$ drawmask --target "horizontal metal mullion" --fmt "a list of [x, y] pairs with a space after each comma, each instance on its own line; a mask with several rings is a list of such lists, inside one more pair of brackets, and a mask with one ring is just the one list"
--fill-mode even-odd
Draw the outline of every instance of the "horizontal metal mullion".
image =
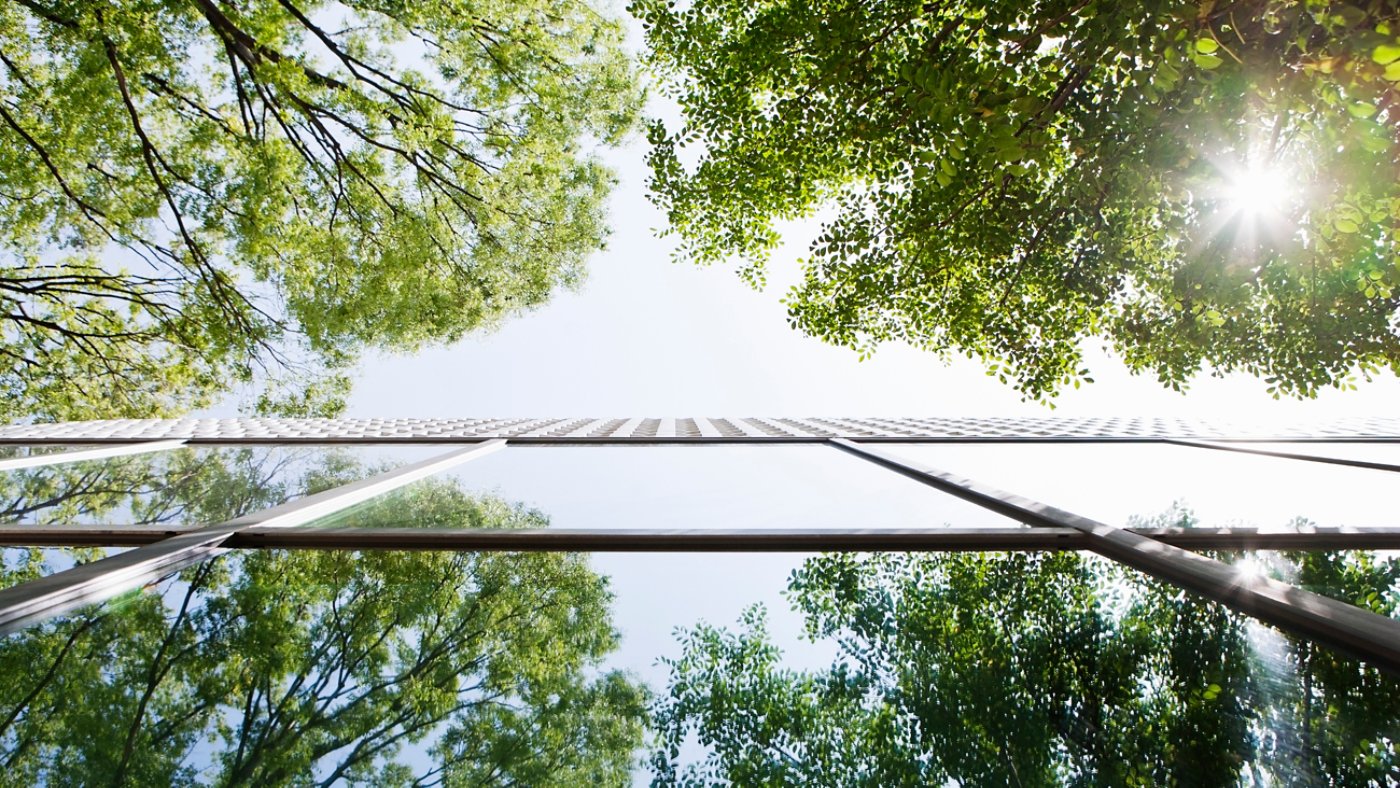
[[1361, 550], [1400, 549], [1400, 527], [1392, 526], [1370, 527], [1309, 527], [1305, 529], [1205, 527], [1179, 528], [1128, 528], [1124, 530], [1173, 546], [1193, 550]]
[[199, 526], [159, 526], [125, 525], [70, 526], [61, 524], [34, 526], [30, 525], [10, 526], [0, 526], [0, 546], [15, 547], [94, 546], [137, 546], [154, 543], [175, 536], [197, 530]]
[[[610, 551], [688, 551], [698, 544], [708, 551], [811, 549], [815, 551], [872, 550], [935, 550], [1084, 549], [1078, 530], [1053, 527], [1021, 528], [991, 527], [974, 528], [806, 529], [503, 529], [421, 528], [408, 521], [401, 526], [368, 528], [322, 528], [314, 526], [246, 527], [224, 545], [228, 547], [347, 549], [426, 549]], [[1400, 549], [1400, 527], [1230, 528], [1130, 528], [1125, 530], [1171, 545], [1194, 550], [1353, 550]], [[56, 526], [0, 526], [0, 545], [43, 547], [70, 546], [140, 546], [197, 530], [197, 526]]]
[[[842, 436], [780, 436], [758, 435], [699, 437], [670, 436], [634, 437], [625, 435], [603, 436], [504, 436], [442, 435], [366, 436], [187, 437], [179, 440], [188, 445], [213, 446], [273, 446], [443, 444], [468, 445], [491, 439], [509, 439], [512, 444], [529, 446], [609, 445], [636, 446], [719, 444], [723, 445], [790, 444], [822, 445]], [[852, 435], [849, 439], [872, 444], [1160, 444], [1193, 439], [1156, 436], [1042, 436]], [[1246, 445], [1254, 442], [1326, 443], [1400, 443], [1400, 438], [1383, 436], [1374, 438], [1277, 436], [1264, 438], [1211, 438], [1215, 442]], [[27, 437], [23, 438], [0, 438], [0, 445], [38, 446], [69, 445], [125, 445], [134, 443], [132, 438], [76, 437]]]
[[1073, 549], [1081, 546], [1082, 535], [1072, 529], [995, 528], [885, 529], [608, 529], [596, 528], [486, 529], [404, 528], [306, 528], [267, 530], [254, 528], [240, 532], [229, 544], [238, 547], [356, 549], [429, 549], [616, 552], [771, 552]]

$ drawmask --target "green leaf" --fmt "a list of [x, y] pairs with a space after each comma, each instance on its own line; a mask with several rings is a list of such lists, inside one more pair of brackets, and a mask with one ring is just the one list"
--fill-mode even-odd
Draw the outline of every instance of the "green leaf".
[[[5, 63], [0, 102], [24, 117], [0, 133], [0, 174], [6, 207], [0, 214], [0, 279], [49, 282], [30, 308], [0, 312], [0, 355], [27, 362], [0, 366], [3, 422], [170, 416], [219, 402], [233, 389], [247, 389], [245, 404], [264, 412], [323, 416], [343, 405], [340, 381], [367, 350], [411, 352], [429, 344], [455, 341], [535, 307], [581, 280], [587, 259], [604, 244], [610, 175], [588, 148], [618, 145], [639, 120], [642, 94], [621, 21], [581, 0], [526, 0], [465, 6], [445, 0], [340, 6], [354, 23], [322, 27], [317, 3], [304, 4], [308, 17], [266, 0], [222, 4], [229, 17], [217, 25], [193, 23], [201, 14], [175, 2], [50, 3], [46, 0], [0, 14]], [[233, 75], [204, 67], [203, 56], [234, 40], [250, 59]], [[326, 46], [371, 79], [347, 79], [322, 57]], [[405, 30], [434, 40], [425, 51], [400, 52]], [[649, 130], [657, 163], [668, 159], [665, 127]], [[132, 273], [122, 263], [146, 260], [155, 270]], [[16, 193], [27, 205], [10, 211]]]
[[1375, 114], [1378, 111], [1375, 105], [1365, 102], [1355, 102], [1348, 106], [1348, 112], [1354, 117], [1363, 119], [1368, 118]]
[[1195, 44], [1195, 48], [1198, 53], [1205, 55], [1209, 55], [1215, 52], [1219, 49], [1219, 43], [1212, 38], [1208, 37], [1201, 37], [1196, 40]]
[[1192, 56], [1193, 61], [1201, 68], [1208, 70], [1212, 70], [1224, 63], [1223, 59], [1215, 55], [1209, 54], [1201, 54], [1197, 53]]
[[1400, 60], [1400, 47], [1393, 44], [1383, 44], [1376, 47], [1372, 53], [1372, 59], [1377, 63], [1383, 65], [1387, 65]]

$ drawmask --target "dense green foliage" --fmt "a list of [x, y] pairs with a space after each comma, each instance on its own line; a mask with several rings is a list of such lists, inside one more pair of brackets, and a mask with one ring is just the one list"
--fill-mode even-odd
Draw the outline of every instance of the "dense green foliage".
[[[628, 676], [598, 669], [615, 644], [607, 585], [580, 555], [428, 552], [246, 551], [205, 563], [147, 591], [8, 637], [0, 645], [0, 785], [108, 785], [622, 785], [628, 783], [642, 735], [645, 694]], [[180, 465], [197, 478], [152, 491], [130, 467], [107, 476], [113, 490], [125, 486], [149, 506], [121, 503], [122, 492], [71, 496], [41, 510], [46, 520], [81, 500], [88, 515], [125, 509], [168, 522], [223, 520], [283, 499], [289, 490], [312, 489], [361, 477], [366, 470], [341, 455], [289, 471], [246, 451], [177, 460], [146, 459], [149, 469]], [[391, 505], [440, 523], [503, 528], [547, 526], [543, 515], [496, 499], [470, 497], [449, 481], [431, 480], [401, 491]], [[6, 549], [1, 586], [92, 556]]]
[[308, 0], [104, 0], [13, 0], [0, 5], [0, 357], [0, 420], [153, 416], [197, 406], [233, 386], [251, 385], [264, 412], [302, 413], [334, 410], [346, 383], [337, 373], [366, 345], [401, 350], [452, 339], [543, 302], [553, 290], [579, 282], [585, 257], [605, 238], [603, 208], [611, 178], [587, 148], [617, 141], [633, 123], [640, 95], [621, 45], [621, 27], [582, 1], [444, 0], [411, 3]]
[[630, 8], [644, 21], [653, 64], [683, 112], [680, 128], [652, 125], [652, 187], [681, 243], [679, 256], [704, 263], [738, 257], [749, 280], [762, 283], [764, 263], [779, 241], [774, 223], [832, 209], [787, 303], [794, 328], [865, 354], [890, 340], [983, 359], [988, 371], [1038, 399], [1085, 378], [1083, 345], [1095, 337], [1140, 370], [1179, 390], [1197, 371], [1245, 371], [1265, 378], [1274, 393], [1311, 396], [1356, 374], [1400, 368], [1400, 339], [1393, 325], [1400, 298], [1400, 185], [1395, 102], [1400, 75], [1400, 17], [1391, 2], [1230, 0], [859, 2], [844, 0], [635, 0]]
[[[788, 590], [813, 638], [836, 642], [840, 656], [829, 669], [806, 673], [783, 668], [757, 608], [749, 613], [738, 633], [703, 625], [682, 633], [683, 653], [671, 665], [670, 689], [653, 710], [660, 739], [652, 761], [658, 785], [1144, 785], [1385, 785], [1400, 779], [1400, 761], [1392, 747], [1400, 738], [1400, 682], [1313, 645], [1283, 638], [1224, 608], [1075, 553], [953, 555], [828, 555], [808, 561], [793, 577]], [[1395, 615], [1400, 561], [1378, 562], [1365, 555], [1291, 555], [1299, 583]], [[693, 735], [707, 752], [701, 762], [689, 762], [681, 747]]]

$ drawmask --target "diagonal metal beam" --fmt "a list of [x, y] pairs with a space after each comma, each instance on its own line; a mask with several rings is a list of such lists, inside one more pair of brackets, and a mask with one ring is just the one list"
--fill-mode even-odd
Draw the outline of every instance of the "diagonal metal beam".
[[1292, 452], [1287, 452], [1258, 448], [1245, 444], [1236, 444], [1180, 439], [1166, 439], [1165, 443], [1179, 446], [1250, 454], [1254, 455], [1339, 465], [1393, 472], [1400, 472], [1400, 465], [1370, 461]]
[[186, 440], [174, 440], [152, 441], [130, 443], [18, 458], [0, 460], [0, 471], [9, 471], [28, 468], [138, 454], [174, 449], [186, 445]]
[[832, 446], [988, 509], [1033, 525], [1072, 528], [1086, 535], [1086, 548], [1157, 578], [1226, 605], [1289, 632], [1342, 650], [1390, 673], [1400, 674], [1400, 622], [1339, 601], [1263, 577], [1247, 577], [1223, 563], [1150, 538], [939, 470], [914, 463], [887, 452], [844, 439], [832, 439]]
[[503, 439], [494, 439], [253, 513], [214, 526], [199, 528], [123, 553], [0, 590], [0, 634], [8, 633], [76, 608], [98, 602], [157, 581], [171, 573], [221, 553], [229, 536], [248, 527], [278, 528], [301, 525], [470, 460], [498, 451], [506, 446]]

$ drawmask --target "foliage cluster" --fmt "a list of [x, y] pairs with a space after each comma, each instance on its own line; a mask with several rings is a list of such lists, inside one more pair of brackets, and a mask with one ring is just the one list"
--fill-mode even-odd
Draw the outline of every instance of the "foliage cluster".
[[[1113, 348], [1130, 366], [1180, 390], [1197, 371], [1244, 371], [1265, 378], [1272, 393], [1305, 396], [1400, 363], [1395, 316], [1400, 300], [1400, 187], [1395, 104], [1400, 76], [1400, 15], [1382, 0], [1236, 0], [853, 2], [849, 0], [701, 0], [681, 6], [665, 0], [636, 0], [630, 8], [645, 24], [650, 59], [684, 116], [681, 127], [650, 126], [652, 187], [686, 258], [705, 264], [738, 257], [744, 277], [761, 285], [765, 262], [780, 241], [775, 223], [833, 208], [787, 301], [792, 327], [866, 355], [887, 340], [982, 359], [988, 372], [1038, 400], [1085, 379], [1084, 344], [1095, 337]], [[1272, 168], [1289, 187], [1260, 215], [1234, 202], [1235, 181]]]
[[604, 199], [612, 181], [590, 146], [615, 143], [632, 125], [640, 98], [617, 24], [583, 1], [455, 0], [419, 3], [306, 0], [103, 0], [17, 0], [0, 5], [0, 358], [0, 415], [6, 420], [160, 416], [205, 404], [231, 387], [255, 381], [263, 412], [299, 414], [334, 412], [347, 385], [340, 372], [367, 346], [409, 351], [429, 342], [449, 341], [542, 303], [553, 291], [579, 282], [584, 258], [605, 239]]

